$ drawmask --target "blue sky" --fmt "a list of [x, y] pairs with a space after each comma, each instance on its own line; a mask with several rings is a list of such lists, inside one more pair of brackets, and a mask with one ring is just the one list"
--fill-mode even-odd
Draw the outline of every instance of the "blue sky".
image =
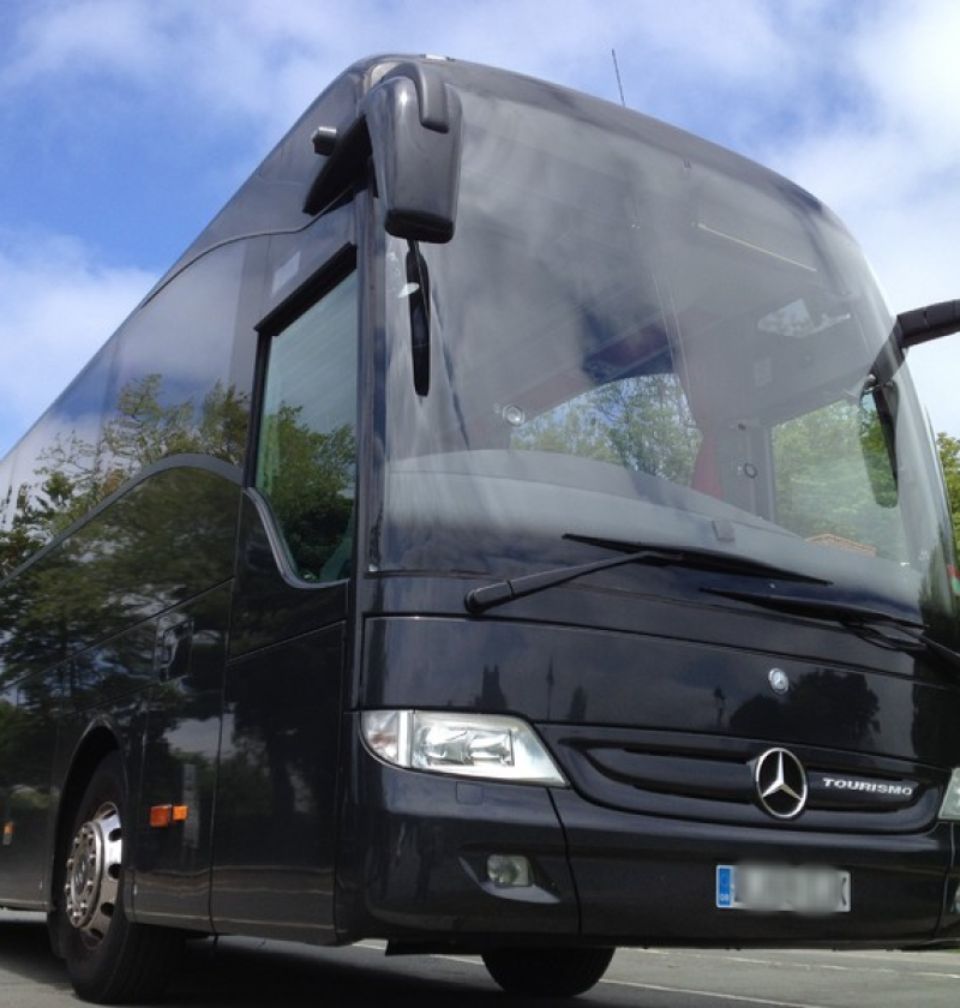
[[[895, 2], [848, 0], [555, 0], [420, 0], [258, 0], [0, 0], [0, 455], [28, 427], [251, 171], [318, 91], [355, 58], [375, 52], [434, 52], [512, 68], [617, 101], [610, 49], [616, 47], [628, 105], [724, 144], [782, 171], [826, 201], [861, 240], [895, 312], [960, 295], [956, 234], [960, 228], [960, 4], [930, 0]], [[912, 363], [935, 428], [960, 436], [960, 335], [911, 352]]]

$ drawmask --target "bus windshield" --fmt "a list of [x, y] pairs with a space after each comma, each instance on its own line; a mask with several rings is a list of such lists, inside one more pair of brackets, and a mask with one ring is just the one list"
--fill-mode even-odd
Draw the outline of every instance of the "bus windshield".
[[[380, 570], [441, 570], [511, 577], [547, 564], [594, 559], [582, 539], [706, 549], [744, 556], [828, 582], [832, 591], [881, 600], [903, 612], [952, 612], [951, 541], [943, 509], [935, 503], [936, 463], [903, 359], [890, 338], [893, 323], [857, 246], [830, 212], [808, 194], [776, 175], [673, 131], [626, 125], [617, 130], [527, 105], [464, 93], [464, 149], [456, 236], [448, 245], [422, 246], [387, 238], [384, 291], [387, 332], [383, 393], [384, 503], [371, 554]], [[417, 314], [426, 304], [430, 320], [429, 383], [414, 372]], [[646, 571], [634, 568], [626, 575], [642, 581]]]

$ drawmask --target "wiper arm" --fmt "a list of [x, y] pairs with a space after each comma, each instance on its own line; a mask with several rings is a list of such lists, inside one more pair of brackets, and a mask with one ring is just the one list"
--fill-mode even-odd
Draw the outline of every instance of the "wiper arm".
[[860, 632], [875, 644], [896, 650], [927, 651], [935, 655], [954, 668], [960, 669], [960, 654], [929, 637], [924, 623], [870, 607], [828, 599], [816, 599], [779, 594], [759, 593], [720, 588], [702, 587], [701, 591], [747, 602], [778, 611], [816, 618], [829, 619]]
[[[668, 549], [674, 558], [668, 562], [690, 568], [756, 577], [767, 577], [780, 580], [828, 586], [833, 583], [829, 580], [806, 574], [741, 555], [697, 547], [682, 546]], [[639, 543], [568, 533], [562, 537], [569, 540], [617, 550], [658, 549]]]
[[564, 539], [625, 551], [622, 555], [582, 564], [568, 566], [497, 582], [472, 590], [465, 595], [464, 604], [469, 612], [478, 613], [501, 604], [535, 593], [597, 571], [635, 562], [661, 566], [671, 565], [757, 577], [771, 577], [829, 586], [829, 581], [801, 574], [761, 562], [717, 551], [684, 547], [671, 549], [572, 534], [565, 534]]
[[593, 562], [553, 569], [508, 580], [503, 580], [470, 591], [465, 595], [464, 604], [468, 611], [477, 613], [507, 602], [566, 582], [590, 573], [633, 562], [671, 563], [677, 560], [678, 556], [662, 550], [639, 549], [628, 554]]

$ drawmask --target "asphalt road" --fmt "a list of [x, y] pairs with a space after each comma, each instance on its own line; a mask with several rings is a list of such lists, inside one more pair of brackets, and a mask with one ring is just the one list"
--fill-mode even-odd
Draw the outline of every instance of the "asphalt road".
[[[914, 1008], [953, 1008], [960, 1004], [960, 953], [833, 953], [790, 951], [741, 952], [620, 950], [602, 982], [588, 994], [564, 1003], [585, 1008], [628, 1006], [636, 1008]], [[166, 1002], [172, 1008], [237, 1008], [281, 1005], [285, 1008], [366, 1008], [370, 1006], [433, 1008], [526, 1008], [527, 1002], [501, 995], [477, 959], [433, 956], [386, 959], [378, 942], [333, 951], [245, 939], [192, 942]], [[50, 956], [41, 917], [0, 911], [0, 1007], [5, 1008], [61, 1008], [78, 1006], [61, 964]]]

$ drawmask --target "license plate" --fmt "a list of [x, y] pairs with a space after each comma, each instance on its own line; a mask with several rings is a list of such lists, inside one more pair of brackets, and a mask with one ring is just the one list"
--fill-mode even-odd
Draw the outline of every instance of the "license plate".
[[734, 865], [718, 865], [716, 869], [716, 907], [725, 910], [744, 910], [762, 912], [788, 912], [814, 914], [845, 913], [851, 909], [851, 881], [849, 872], [822, 866], [791, 866], [748, 864]]

